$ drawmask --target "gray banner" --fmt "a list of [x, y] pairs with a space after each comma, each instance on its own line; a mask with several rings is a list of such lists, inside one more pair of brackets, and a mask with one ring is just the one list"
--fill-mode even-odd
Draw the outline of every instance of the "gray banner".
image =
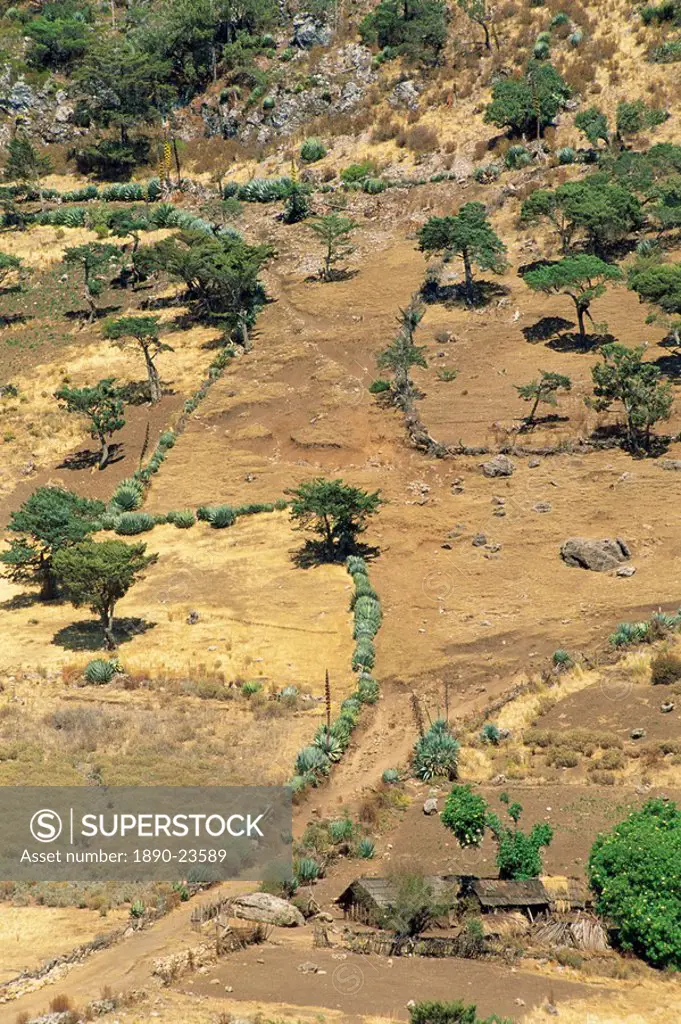
[[0, 879], [8, 881], [36, 881], [183, 880], [199, 882], [233, 879], [259, 880], [290, 876], [292, 832], [291, 792], [285, 787], [0, 787]]

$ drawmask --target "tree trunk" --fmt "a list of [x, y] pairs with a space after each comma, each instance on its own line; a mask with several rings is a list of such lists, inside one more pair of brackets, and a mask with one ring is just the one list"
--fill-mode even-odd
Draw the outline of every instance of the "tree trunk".
[[249, 332], [247, 320], [245, 316], [241, 316], [239, 319], [239, 325], [242, 337], [242, 345], [245, 353], [251, 352], [253, 347]]
[[98, 468], [100, 471], [104, 469], [108, 463], [110, 456], [110, 447], [108, 442], [104, 437], [100, 437], [100, 441], [101, 447]]
[[578, 318], [580, 340], [584, 343], [586, 336], [584, 319], [584, 315], [588, 307], [583, 307], [583, 305], [576, 301], [576, 306]]
[[332, 247], [329, 243], [327, 250], [325, 258], [325, 262], [323, 274], [323, 279], [328, 282], [331, 278], [332, 252]]
[[96, 312], [97, 308], [93, 296], [86, 281], [84, 290], [84, 294], [86, 302], [89, 308], [89, 313], [87, 321], [88, 323], [92, 323], [96, 316]]
[[50, 565], [43, 561], [40, 566], [41, 578], [41, 587], [39, 597], [41, 601], [51, 601], [56, 599], [57, 595], [57, 587], [55, 577]]
[[463, 252], [463, 257], [465, 277], [465, 289], [466, 301], [469, 305], [473, 305], [475, 300], [475, 296], [471, 266], [469, 256], [467, 252]]
[[325, 537], [325, 546], [327, 551], [327, 555], [332, 558], [334, 553], [333, 534], [331, 525], [327, 516], [323, 516], [323, 526]]
[[480, 21], [479, 23], [483, 29], [485, 36], [485, 46], [488, 51], [491, 51], [492, 47], [491, 48], [490, 34], [487, 25], [484, 21]]
[[160, 401], [162, 394], [159, 374], [154, 362], [150, 354], [148, 346], [142, 346], [146, 364], [151, 403], [155, 404]]
[[111, 605], [101, 612], [101, 619], [105, 642], [106, 646], [108, 650], [116, 650], [117, 644], [113, 630], [114, 614], [114, 606]]
[[542, 396], [538, 393], [535, 398], [534, 403], [526, 421], [528, 426], [532, 426], [534, 424], [534, 420], [538, 407], [541, 397]]

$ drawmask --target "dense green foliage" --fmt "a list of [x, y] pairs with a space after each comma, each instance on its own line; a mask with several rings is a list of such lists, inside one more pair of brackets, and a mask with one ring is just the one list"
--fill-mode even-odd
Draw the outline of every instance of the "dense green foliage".
[[53, 566], [54, 556], [59, 550], [82, 541], [98, 529], [105, 507], [102, 502], [82, 498], [60, 487], [39, 487], [11, 516], [7, 528], [10, 534], [9, 549], [0, 553], [0, 561], [5, 567], [5, 576], [14, 582], [40, 586], [40, 597], [45, 600], [53, 599], [58, 594]]
[[593, 106], [578, 113], [575, 118], [575, 127], [584, 134], [592, 146], [596, 146], [600, 140], [604, 141], [607, 145], [610, 141], [610, 130], [607, 115], [597, 107]]
[[484, 798], [477, 794], [473, 793], [470, 785], [461, 785], [452, 787], [440, 816], [442, 823], [453, 833], [459, 844], [463, 848], [479, 846], [483, 839], [487, 822], [487, 804]]
[[413, 395], [413, 383], [410, 378], [411, 368], [415, 366], [426, 367], [425, 347], [414, 345], [414, 335], [426, 311], [422, 305], [412, 302], [409, 306], [401, 310], [398, 317], [399, 329], [397, 335], [387, 348], [380, 352], [377, 357], [378, 368], [392, 370], [394, 377], [394, 399], [404, 406], [408, 405]]
[[384, 917], [382, 925], [394, 931], [397, 939], [413, 938], [422, 933], [435, 919], [444, 915], [451, 909], [455, 901], [455, 894], [435, 893], [431, 882], [421, 874], [408, 872], [397, 874], [393, 880], [396, 892], [392, 902]]
[[447, 41], [447, 27], [449, 16], [447, 5], [441, 0], [380, 0], [379, 5], [360, 22], [360, 34], [364, 42], [370, 45], [375, 44], [379, 45], [386, 60], [401, 56], [410, 61], [429, 63], [436, 63]]
[[139, 347], [144, 357], [148, 380], [150, 399], [153, 404], [160, 401], [162, 392], [160, 379], [155, 360], [161, 352], [173, 351], [169, 345], [161, 341], [159, 334], [159, 316], [150, 316], [131, 315], [109, 320], [104, 324], [104, 334], [106, 338], [123, 346], [127, 341], [131, 341]]
[[567, 257], [555, 263], [548, 264], [526, 273], [523, 280], [533, 291], [539, 291], [549, 294], [564, 294], [569, 296], [574, 303], [578, 319], [580, 339], [584, 341], [586, 332], [584, 320], [585, 314], [593, 321], [590, 312], [590, 307], [593, 300], [605, 294], [607, 282], [622, 280], [623, 274], [619, 267], [605, 262], [595, 255], [582, 254], [572, 257]]
[[412, 759], [415, 774], [424, 781], [428, 781], [438, 776], [442, 776], [452, 779], [456, 777], [460, 745], [454, 736], [448, 723], [442, 719], [437, 719], [424, 735], [420, 736], [414, 747]]
[[512, 1024], [511, 1020], [507, 1018], [502, 1019], [495, 1014], [482, 1020], [477, 1014], [475, 1005], [467, 1005], [461, 1002], [425, 1001], [416, 1003], [409, 1008], [410, 1018], [410, 1024]]
[[545, 218], [549, 220], [558, 232], [564, 254], [569, 252], [574, 238], [580, 231], [584, 234], [591, 250], [599, 254], [640, 225], [642, 221], [640, 200], [620, 182], [608, 180], [606, 174], [596, 173], [578, 181], [566, 182], [553, 190], [537, 189], [524, 201], [521, 210], [521, 222], [533, 223]]
[[620, 944], [626, 949], [632, 950], [655, 966], [681, 968], [681, 812], [675, 803], [662, 799], [651, 800], [610, 831], [598, 837], [591, 851], [588, 866], [590, 884], [597, 898], [597, 909], [617, 928]]
[[97, 385], [79, 388], [64, 385], [55, 393], [55, 397], [63, 403], [67, 411], [85, 416], [89, 419], [90, 437], [100, 442], [99, 469], [104, 469], [110, 457], [110, 440], [114, 433], [122, 429], [125, 425], [124, 406], [119, 391], [114, 385], [114, 377], [101, 380]]
[[492, 98], [485, 111], [484, 120], [501, 128], [507, 128], [516, 134], [534, 135], [539, 138], [544, 129], [552, 123], [560, 110], [570, 96], [570, 88], [551, 64], [536, 60], [531, 60], [523, 77], [516, 78], [499, 78], [492, 87]]
[[353, 247], [349, 243], [349, 237], [358, 225], [352, 218], [340, 214], [332, 213], [317, 218], [309, 223], [308, 227], [312, 230], [324, 247], [324, 263], [319, 276], [325, 281], [331, 281], [339, 272], [334, 269], [335, 265], [354, 251]]
[[599, 410], [608, 410], [614, 402], [621, 403], [625, 412], [627, 441], [632, 450], [649, 449], [651, 441], [651, 429], [657, 422], [669, 419], [673, 400], [671, 385], [660, 382], [660, 370], [653, 363], [644, 361], [645, 345], [632, 349], [618, 343], [612, 343], [601, 347], [602, 362], [592, 366], [595, 400], [593, 406]]
[[475, 291], [471, 265], [476, 264], [482, 269], [499, 273], [504, 269], [506, 248], [490, 225], [484, 205], [478, 202], [470, 202], [463, 205], [455, 216], [431, 217], [418, 232], [419, 248], [429, 254], [443, 253], [448, 259], [455, 255], [463, 260], [465, 276], [465, 298], [470, 305], [475, 302]]
[[83, 273], [84, 295], [89, 308], [89, 320], [92, 321], [96, 315], [96, 305], [95, 300], [103, 291], [121, 254], [117, 247], [109, 244], [99, 243], [88, 243], [75, 247], [67, 247], [64, 251], [63, 260], [68, 265], [72, 265], [81, 269]]
[[359, 535], [365, 531], [369, 518], [375, 514], [383, 503], [378, 491], [371, 493], [344, 483], [341, 479], [331, 480], [316, 478], [284, 493], [291, 496], [290, 515], [297, 529], [311, 530], [321, 538], [320, 553], [327, 560], [333, 561], [345, 558], [357, 549]]
[[565, 375], [552, 371], [542, 371], [540, 377], [526, 384], [516, 386], [519, 396], [524, 400], [532, 403], [530, 410], [525, 420], [526, 424], [530, 426], [534, 424], [536, 413], [540, 402], [553, 407], [557, 406], [557, 391], [570, 392], [572, 385], [571, 379]]

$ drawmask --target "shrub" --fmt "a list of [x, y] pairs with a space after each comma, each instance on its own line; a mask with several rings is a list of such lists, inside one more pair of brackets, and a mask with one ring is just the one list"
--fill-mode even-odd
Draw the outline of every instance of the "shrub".
[[391, 390], [391, 384], [389, 381], [382, 379], [376, 379], [369, 385], [368, 389], [371, 394], [380, 394], [388, 392]]
[[461, 847], [478, 847], [483, 840], [487, 819], [487, 803], [483, 797], [473, 793], [470, 785], [453, 786], [447, 798], [442, 812], [440, 816], [444, 826], [451, 830]]
[[650, 56], [651, 62], [661, 64], [668, 64], [681, 61], [681, 40], [669, 40], [654, 48]]
[[664, 685], [674, 683], [681, 679], [681, 657], [673, 652], [660, 652], [653, 660], [651, 664], [651, 681], [653, 685]]
[[571, 768], [576, 767], [579, 763], [579, 754], [572, 749], [559, 746], [551, 749], [547, 757], [547, 763], [559, 768]]
[[553, 665], [558, 668], [569, 668], [574, 664], [568, 651], [564, 649], [558, 649], [553, 652], [552, 659]]
[[87, 665], [84, 671], [84, 677], [87, 682], [94, 685], [104, 685], [111, 681], [118, 670], [118, 664], [115, 660], [93, 659]]
[[[410, 1024], [513, 1024], [508, 1018], [503, 1020], [495, 1015], [482, 1021], [477, 1015], [475, 1005], [466, 1005], [461, 1001], [453, 1002], [429, 1001], [417, 1003], [410, 1007]], [[537, 0], [534, 0], [533, 6], [538, 6]]]
[[165, 449], [172, 448], [176, 442], [176, 436], [174, 432], [169, 430], [162, 433], [159, 438], [158, 446]]
[[328, 775], [330, 763], [328, 758], [321, 749], [315, 746], [306, 746], [298, 754], [296, 758], [295, 767], [296, 773], [300, 775], [310, 775], [313, 777]]
[[308, 163], [312, 163], [322, 159], [327, 155], [327, 150], [323, 143], [318, 138], [307, 138], [303, 143], [300, 150], [300, 157], [303, 162]]
[[328, 833], [331, 840], [334, 845], [350, 841], [353, 836], [353, 824], [350, 819], [345, 818], [331, 821], [328, 826]]
[[355, 607], [357, 600], [361, 597], [370, 597], [377, 601], [377, 595], [366, 573], [355, 573], [352, 578], [355, 588], [351, 603], [351, 610]]
[[254, 695], [262, 690], [262, 684], [257, 681], [247, 681], [242, 684], [241, 689], [242, 696], [249, 697]]
[[504, 160], [507, 168], [512, 169], [519, 169], [529, 165], [532, 161], [532, 156], [525, 146], [519, 145], [512, 145], [505, 154]]
[[357, 697], [360, 702], [366, 704], [372, 704], [376, 703], [379, 697], [379, 686], [375, 679], [368, 675], [361, 675], [357, 690]]
[[384, 770], [382, 774], [382, 780], [385, 784], [392, 785], [400, 783], [400, 774], [398, 770], [389, 768]]
[[614, 770], [621, 770], [625, 765], [625, 758], [621, 751], [614, 749], [610, 749], [603, 752], [596, 764], [597, 769]]
[[351, 165], [345, 169], [341, 171], [340, 177], [344, 184], [348, 185], [355, 184], [361, 184], [366, 179], [373, 176], [376, 171], [376, 167], [373, 161], [369, 160], [365, 160]]
[[414, 773], [423, 780], [427, 781], [437, 776], [446, 776], [452, 779], [456, 777], [459, 750], [460, 746], [454, 737], [448, 724], [442, 719], [438, 719], [431, 726], [426, 734], [418, 739], [414, 747], [413, 758]]
[[496, 746], [500, 743], [501, 734], [497, 726], [493, 723], [486, 723], [483, 727], [480, 734], [480, 738], [482, 742]]
[[362, 837], [357, 845], [357, 856], [364, 859], [372, 859], [375, 854], [375, 844], [369, 837]]
[[608, 833], [599, 835], [591, 851], [588, 866], [590, 884], [597, 898], [597, 910], [618, 929], [618, 939], [623, 948], [634, 952], [656, 967], [681, 968], [681, 812], [673, 801], [651, 800]]
[[368, 567], [366, 561], [361, 556], [351, 555], [346, 558], [345, 567], [349, 574], [353, 575], [357, 573], [362, 573], [366, 575], [368, 574]]
[[[286, 199], [290, 192], [292, 183], [290, 178], [286, 177], [268, 179], [254, 178], [237, 188], [236, 196], [240, 201], [248, 202], [267, 203]], [[225, 197], [229, 198], [227, 194], [225, 189]]]
[[362, 188], [365, 193], [374, 195], [382, 193], [387, 187], [385, 182], [379, 178], [371, 177], [364, 180]]
[[[222, 529], [231, 526], [235, 522], [237, 517], [233, 508], [228, 505], [211, 506], [205, 510], [205, 518], [213, 529]], [[199, 518], [204, 518], [201, 514], [201, 510], [199, 510]]]
[[573, 147], [563, 147], [557, 150], [556, 154], [559, 164], [564, 165], [574, 164], [577, 160], [577, 153]]
[[154, 516], [144, 512], [127, 512], [118, 517], [115, 527], [115, 532], [120, 535], [129, 536], [137, 535], [153, 529], [155, 522]]
[[293, 867], [295, 880], [301, 885], [310, 885], [318, 879], [322, 873], [321, 865], [312, 857], [303, 857], [296, 860]]
[[166, 517], [168, 522], [173, 524], [179, 529], [187, 529], [192, 527], [196, 522], [196, 517], [194, 513], [190, 508], [182, 510], [169, 512]]
[[473, 172], [473, 177], [476, 182], [486, 184], [497, 180], [500, 176], [502, 169], [498, 163], [492, 162], [476, 167]]

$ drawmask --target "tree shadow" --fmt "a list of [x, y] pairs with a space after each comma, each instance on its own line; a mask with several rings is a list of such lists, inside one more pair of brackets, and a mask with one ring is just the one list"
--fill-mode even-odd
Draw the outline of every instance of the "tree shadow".
[[88, 323], [93, 323], [103, 319], [121, 310], [122, 306], [120, 304], [97, 308], [91, 318], [90, 310], [72, 310], [64, 313], [64, 318], [73, 322], [81, 322], [83, 327]]
[[[66, 457], [56, 468], [78, 471], [98, 466], [100, 458], [100, 452], [88, 449], [84, 449]], [[124, 459], [124, 444], [116, 443], [110, 446], [110, 456], [106, 466], [113, 464]]]
[[325, 284], [337, 283], [354, 279], [359, 273], [359, 269], [340, 269], [331, 271], [329, 277], [323, 277], [320, 273], [308, 275], [305, 279], [306, 282], [313, 282]]
[[50, 606], [54, 604], [62, 603], [59, 599], [49, 602], [42, 601], [38, 592], [22, 592], [5, 601], [0, 603], [0, 610], [7, 611], [21, 610], [32, 607], [38, 604]]
[[[669, 354], [658, 357], [654, 362], [662, 374], [677, 384], [681, 379], [681, 352], [677, 350]], [[674, 347], [676, 350], [676, 345], [672, 342], [671, 344], [663, 342], [664, 347]]]
[[28, 316], [22, 313], [7, 313], [0, 316], [0, 328], [4, 328], [20, 324], [24, 324], [33, 319], [33, 316]]
[[647, 447], [638, 447], [628, 444], [625, 427], [621, 424], [605, 424], [595, 429], [590, 436], [590, 440], [597, 442], [605, 442], [614, 440], [619, 443], [622, 449], [628, 452], [635, 459], [658, 458], [668, 452], [672, 442], [675, 438], [668, 435], [651, 435]]
[[578, 333], [570, 332], [561, 335], [547, 342], [547, 347], [557, 352], [566, 353], [570, 352], [587, 353], [599, 348], [607, 343], [612, 343], [616, 341], [616, 337], [610, 334], [605, 335], [599, 334], [587, 334], [582, 338]]
[[484, 280], [473, 282], [474, 298], [472, 305], [468, 301], [465, 284], [461, 282], [449, 285], [441, 285], [436, 282], [429, 282], [421, 288], [420, 294], [421, 298], [426, 304], [461, 305], [479, 307], [483, 307], [491, 303], [494, 299], [507, 296], [511, 293], [509, 288], [497, 282]]
[[518, 433], [529, 433], [536, 427], [552, 428], [562, 423], [569, 422], [569, 416], [557, 414], [549, 414], [539, 417], [535, 417], [534, 421], [530, 423], [523, 421], [518, 428]]
[[292, 554], [291, 558], [297, 568], [307, 569], [324, 564], [343, 564], [348, 555], [357, 555], [368, 561], [377, 557], [380, 551], [377, 547], [364, 544], [357, 544], [350, 550], [345, 548], [336, 550], [334, 557], [330, 557], [327, 547], [322, 541], [314, 540], [306, 540], [304, 544]]
[[[52, 643], [65, 649], [75, 651], [97, 651], [106, 649], [106, 644], [101, 623], [97, 620], [91, 620], [74, 623], [59, 630], [52, 639]], [[155, 627], [156, 623], [137, 617], [128, 617], [114, 620], [113, 633], [118, 645], [125, 643]]]
[[522, 329], [522, 333], [526, 341], [531, 344], [535, 344], [541, 342], [546, 342], [576, 326], [574, 322], [558, 316], [547, 316], [542, 318], [534, 324]]

